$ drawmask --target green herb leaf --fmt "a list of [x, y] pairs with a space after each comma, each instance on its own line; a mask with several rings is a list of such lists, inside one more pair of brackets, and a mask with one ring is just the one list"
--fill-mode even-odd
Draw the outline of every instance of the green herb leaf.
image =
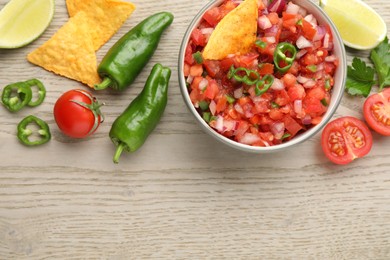
[[348, 93], [352, 95], [362, 95], [366, 98], [369, 94], [373, 85], [375, 84], [374, 77], [375, 70], [371, 67], [366, 65], [364, 61], [360, 59], [355, 57], [352, 62], [352, 66], [348, 66], [347, 72], [347, 76], [346, 87]]
[[201, 53], [200, 52], [199, 50], [198, 52], [194, 53], [193, 56], [194, 59], [197, 64], [202, 64], [203, 62], [203, 58]]
[[373, 62], [378, 76], [379, 86], [379, 91], [380, 91], [385, 87], [389, 87], [390, 85], [390, 46], [387, 36], [376, 48], [371, 51], [370, 56], [371, 61]]

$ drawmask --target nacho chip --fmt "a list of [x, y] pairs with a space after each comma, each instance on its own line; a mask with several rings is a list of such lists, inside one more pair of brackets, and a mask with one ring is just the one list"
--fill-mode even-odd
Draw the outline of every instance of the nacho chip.
[[92, 40], [89, 33], [90, 27], [88, 23], [88, 16], [85, 12], [80, 11], [63, 26], [46, 42], [41, 46], [27, 55], [27, 60], [34, 64], [42, 67], [47, 70], [55, 73], [84, 83], [91, 87], [101, 81], [97, 73], [97, 63], [96, 56]]
[[203, 58], [211, 60], [222, 60], [230, 54], [238, 54], [236, 53], [244, 54], [248, 53], [256, 40], [257, 28], [258, 9], [257, 0], [246, 0], [225, 16], [217, 25], [210, 37], [208, 42], [203, 51]]
[[99, 49], [104, 44], [117, 32], [122, 25], [135, 9], [135, 7], [132, 3], [115, 0], [67, 0], [66, 3], [70, 17], [75, 16], [78, 12], [83, 11], [87, 13], [91, 25], [90, 32], [92, 36], [95, 51]]

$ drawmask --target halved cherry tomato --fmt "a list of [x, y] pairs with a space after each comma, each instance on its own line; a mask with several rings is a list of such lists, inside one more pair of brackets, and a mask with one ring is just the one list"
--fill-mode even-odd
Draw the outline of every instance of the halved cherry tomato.
[[364, 117], [368, 125], [376, 132], [382, 135], [386, 136], [390, 136], [390, 88], [387, 89], [379, 93], [374, 94], [367, 98], [364, 104], [363, 111]]
[[321, 140], [322, 148], [326, 156], [334, 163], [343, 165], [351, 162], [357, 158], [363, 157], [371, 151], [372, 143], [372, 135], [365, 123], [358, 119], [353, 117], [348, 116], [336, 119], [327, 124], [323, 131]]
[[99, 109], [101, 105], [91, 93], [87, 91], [79, 89], [76, 89], [65, 92], [56, 102], [54, 108], [54, 115], [56, 123], [62, 132], [69, 137], [78, 138], [83, 138], [88, 136], [95, 132], [103, 120], [103, 116]]

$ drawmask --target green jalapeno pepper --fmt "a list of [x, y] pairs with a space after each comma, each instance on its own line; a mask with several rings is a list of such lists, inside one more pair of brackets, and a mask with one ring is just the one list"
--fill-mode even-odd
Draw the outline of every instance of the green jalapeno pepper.
[[103, 80], [101, 83], [94, 86], [95, 90], [101, 90], [110, 87], [116, 90], [123, 90], [129, 86], [136, 78], [155, 52], [163, 32], [173, 21], [173, 15], [168, 12], [162, 12], [153, 15], [147, 18], [133, 28], [114, 44], [107, 53], [98, 67], [98, 73]]
[[262, 79], [257, 82], [255, 88], [255, 92], [256, 96], [258, 96], [264, 94], [272, 85], [274, 81], [274, 77], [272, 75], [268, 74], [262, 78]]
[[[26, 117], [18, 124], [17, 129], [17, 136], [21, 143], [27, 146], [37, 146], [46, 143], [51, 139], [51, 135], [49, 127], [47, 123], [41, 119], [32, 115]], [[37, 139], [32, 140], [32, 135], [36, 132], [38, 135]], [[28, 127], [32, 125], [36, 125], [31, 128]], [[38, 127], [38, 131], [34, 130], [34, 129]]]
[[286, 72], [290, 69], [295, 59], [297, 52], [295, 46], [287, 42], [280, 42], [276, 47], [273, 58], [275, 66], [279, 72], [285, 73]]
[[118, 163], [121, 154], [124, 150], [131, 152], [135, 151], [143, 145], [147, 138], [154, 129], [159, 121], [166, 107], [169, 81], [171, 73], [170, 69], [159, 64], [155, 64], [148, 78], [142, 91], [130, 104], [126, 109], [114, 122], [109, 133], [110, 138], [117, 147], [115, 154], [113, 159], [114, 163]]
[[35, 107], [41, 104], [44, 100], [46, 96], [46, 90], [42, 82], [37, 79], [32, 79], [24, 82], [31, 88], [33, 87], [37, 87], [37, 94], [38, 96], [36, 100], [30, 100], [30, 101], [27, 105], [31, 107]]
[[16, 112], [20, 110], [24, 107], [31, 101], [32, 97], [32, 91], [30, 87], [24, 82], [16, 82], [18, 83], [13, 83], [8, 85], [3, 89], [2, 96], [2, 102], [7, 109], [12, 112]]

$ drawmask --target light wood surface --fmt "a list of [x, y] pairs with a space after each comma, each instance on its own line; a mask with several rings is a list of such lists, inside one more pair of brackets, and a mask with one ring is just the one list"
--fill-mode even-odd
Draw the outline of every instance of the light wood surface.
[[[64, 1], [57, 0], [55, 17], [47, 31], [29, 46], [14, 50], [0, 50], [0, 85], [31, 78], [40, 78], [48, 88], [47, 98], [42, 106], [12, 114], [0, 106], [0, 259], [390, 259], [390, 139], [374, 134], [374, 145], [369, 155], [346, 166], [336, 166], [329, 162], [322, 153], [319, 134], [304, 143], [284, 152], [260, 155], [239, 152], [216, 141], [202, 131], [184, 104], [179, 89], [177, 77], [177, 60], [182, 37], [192, 18], [207, 1], [173, 0], [167, 1], [147, 0], [134, 0], [137, 9], [115, 36], [97, 53], [99, 61], [117, 39], [145, 17], [159, 11], [171, 11], [175, 16], [175, 21], [165, 33], [154, 56], [132, 87], [120, 94], [111, 91], [95, 92], [96, 96], [107, 104], [102, 110], [106, 117], [105, 122], [92, 137], [82, 140], [73, 140], [62, 136], [55, 123], [52, 112], [55, 101], [66, 90], [85, 87], [78, 83], [50, 73], [27, 62], [26, 55], [49, 38], [68, 18]], [[113, 121], [140, 91], [151, 68], [156, 61], [172, 68], [169, 103], [161, 122], [142, 148], [133, 154], [123, 154], [118, 166], [111, 163], [115, 148], [107, 136]], [[46, 145], [32, 149], [21, 146], [16, 137], [16, 125], [27, 114], [34, 114], [46, 120], [51, 127], [53, 139]], [[345, 95], [335, 117], [349, 115], [362, 118], [363, 98], [352, 98]], [[390, 27], [390, 6], [387, 0], [366, 0], [384, 19]], [[348, 59], [358, 56], [367, 60], [369, 52], [348, 50]], [[1, 9], [8, 0], [0, 0]]]

